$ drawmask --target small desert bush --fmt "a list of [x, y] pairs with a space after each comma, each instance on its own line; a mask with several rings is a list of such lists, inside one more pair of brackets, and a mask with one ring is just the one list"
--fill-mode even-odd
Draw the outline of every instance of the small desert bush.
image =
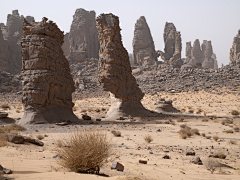
[[233, 115], [239, 115], [239, 112], [236, 110], [232, 110], [231, 113]]
[[107, 136], [106, 132], [102, 131], [90, 130], [82, 130], [73, 132], [67, 137], [60, 139], [62, 145], [60, 148], [58, 145], [56, 149], [58, 154], [61, 158], [57, 161], [60, 165], [72, 171], [79, 173], [94, 173], [99, 174], [100, 169], [114, 153], [113, 152], [113, 147], [111, 141]]
[[45, 133], [44, 137], [48, 137], [47, 133], [46, 135]]
[[200, 134], [204, 137], [207, 135], [204, 133]]
[[222, 131], [225, 133], [233, 133], [233, 130], [229, 129], [229, 130]]
[[202, 118], [202, 122], [208, 122], [210, 120], [208, 118], [204, 118], [203, 120]]
[[228, 144], [235, 145], [237, 145], [237, 141], [232, 139], [231, 138], [228, 142]]
[[112, 130], [111, 133], [116, 137], [121, 137], [121, 132], [119, 131]]
[[170, 125], [171, 124], [172, 125], [176, 125], [175, 121], [171, 121]]
[[146, 135], [144, 138], [144, 140], [148, 143], [152, 142], [153, 140], [153, 139], [150, 135]]
[[216, 136], [211, 137], [214, 138], [212, 139], [216, 141], [220, 138], [219, 137], [215, 135]]
[[20, 110], [16, 110], [17, 113], [20, 113]]
[[14, 124], [10, 124], [5, 126], [0, 127], [0, 133], [8, 133], [17, 134], [22, 131], [24, 131], [27, 129], [15, 123], [12, 123]]
[[235, 132], [239, 132], [239, 127], [235, 127], [233, 128]]
[[233, 120], [227, 118], [227, 119], [224, 120], [220, 123], [223, 125], [233, 124]]
[[190, 137], [195, 134], [197, 135], [201, 135], [200, 134], [198, 129], [192, 129], [188, 126], [185, 124], [184, 124], [180, 126], [181, 128], [182, 129], [177, 132], [179, 133], [181, 138], [184, 139], [186, 139], [186, 137]]
[[223, 150], [219, 150], [214, 153], [217, 158], [224, 159], [226, 158], [226, 156]]
[[44, 139], [44, 136], [39, 134], [35, 136], [38, 138], [36, 139], [40, 140]]
[[194, 113], [194, 110], [190, 109], [189, 110], [188, 112], [190, 113]]
[[180, 119], [177, 120], [177, 122], [183, 122], [185, 118], [183, 117], [185, 116], [181, 116]]
[[217, 160], [213, 159], [209, 159], [205, 161], [204, 160], [204, 164], [208, 171], [209, 170], [211, 173], [212, 175], [216, 169], [217, 170], [218, 167], [219, 169], [219, 164]]

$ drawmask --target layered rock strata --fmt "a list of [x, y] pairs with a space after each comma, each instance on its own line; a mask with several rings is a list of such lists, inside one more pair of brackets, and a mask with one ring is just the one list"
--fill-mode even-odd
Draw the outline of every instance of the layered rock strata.
[[[23, 35], [22, 26], [22, 19], [25, 17], [19, 15], [18, 10], [14, 10], [13, 9], [12, 14], [8, 14], [7, 18], [7, 22], [6, 26], [2, 23], [1, 22], [0, 43], [1, 47], [0, 52], [0, 70], [6, 71], [14, 74], [20, 72], [22, 67], [21, 46], [20, 44], [22, 35]], [[31, 16], [27, 16], [27, 21], [30, 22], [34, 21], [34, 18]]]
[[173, 23], [170, 23], [166, 22], [164, 30], [164, 36], [163, 34], [165, 46], [164, 51], [165, 52], [159, 51], [157, 51], [158, 55], [163, 59], [165, 63], [172, 65], [174, 67], [182, 67], [180, 66], [184, 63], [183, 62], [181, 59], [181, 52], [182, 48], [181, 39], [181, 35], [179, 31], [176, 31], [176, 28]]
[[48, 18], [43, 18], [41, 22], [35, 23], [36, 22], [28, 23], [24, 18], [23, 23], [22, 52], [22, 62], [23, 66], [22, 71], [22, 91], [23, 89], [22, 100], [25, 111], [23, 118], [19, 122], [20, 124], [47, 123], [65, 121], [78, 121], [77, 117], [73, 114], [72, 107], [73, 107], [72, 94], [75, 89], [72, 77], [70, 73], [69, 64], [63, 53], [61, 48], [64, 36], [62, 31], [58, 28], [56, 24], [51, 21], [47, 22]]
[[235, 38], [234, 36], [232, 48], [230, 48], [230, 61], [231, 65], [234, 65], [239, 64], [240, 66], [240, 30], [238, 30], [238, 34], [236, 36]]
[[104, 91], [108, 91], [111, 99], [111, 106], [107, 114], [109, 117], [130, 116], [140, 116], [145, 114], [149, 112], [143, 107], [140, 101], [143, 98], [144, 94], [137, 85], [136, 80], [132, 74], [128, 53], [123, 46], [120, 32], [119, 21], [118, 17], [110, 13], [111, 14], [102, 14], [98, 16], [96, 20], [97, 22], [98, 34], [100, 43], [99, 60], [98, 70], [99, 76], [98, 74], [99, 81]]
[[99, 44], [97, 31], [95, 17], [96, 15], [94, 11], [87, 11], [81, 8], [76, 10], [74, 15], [73, 16], [73, 20], [71, 26], [71, 28], [69, 34], [66, 34], [64, 40], [63, 48], [65, 56], [67, 57], [70, 63], [71, 64], [84, 61], [88, 58], [97, 58], [98, 60], [99, 54]]
[[133, 63], [139, 65], [148, 64], [154, 64], [157, 60], [157, 56], [155, 50], [155, 48], [151, 33], [145, 18], [144, 16], [141, 16], [137, 21], [135, 25], [133, 43], [133, 51], [135, 63]]

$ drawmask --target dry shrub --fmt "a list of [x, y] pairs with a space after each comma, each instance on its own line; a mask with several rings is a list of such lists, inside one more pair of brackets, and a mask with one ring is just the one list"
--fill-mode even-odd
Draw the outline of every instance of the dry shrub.
[[233, 133], [233, 130], [229, 129], [229, 130], [222, 131], [225, 133]]
[[44, 137], [48, 137], [47, 133], [46, 135], [45, 133]]
[[10, 124], [5, 126], [0, 127], [0, 133], [8, 133], [15, 134], [19, 134], [19, 132], [24, 131], [27, 129], [15, 123], [12, 123], [14, 124]]
[[216, 136], [211, 137], [216, 141], [220, 138], [219, 137], [215, 135]]
[[176, 125], [175, 121], [171, 121], [171, 125]]
[[200, 134], [204, 137], [207, 135], [204, 133]]
[[228, 142], [228, 144], [233, 145], [237, 145], [237, 141], [232, 139], [231, 138]]
[[144, 140], [148, 143], [152, 142], [153, 140], [153, 139], [150, 135], [146, 135], [144, 138]]
[[111, 133], [116, 137], [121, 137], [121, 132], [119, 131], [112, 130]]
[[201, 135], [200, 134], [198, 129], [192, 129], [188, 126], [185, 124], [184, 124], [180, 126], [181, 128], [182, 129], [177, 132], [180, 134], [180, 135], [182, 139], [186, 139], [186, 137], [190, 137], [195, 134], [197, 135]]
[[17, 113], [20, 113], [20, 110], [16, 110]]
[[224, 159], [226, 158], [226, 156], [223, 150], [217, 150], [219, 151], [215, 152], [215, 155], [217, 158]]
[[6, 146], [7, 144], [7, 142], [5, 138], [0, 135], [0, 147]]
[[72, 171], [80, 173], [94, 173], [99, 174], [100, 169], [107, 161], [107, 159], [113, 155], [113, 147], [111, 143], [111, 139], [108, 138], [106, 132], [94, 130], [82, 130], [80, 131], [76, 131], [71, 133], [69, 137], [66, 137], [60, 140], [62, 145], [60, 148], [58, 145], [56, 149], [58, 154], [61, 158], [57, 161], [60, 165], [71, 170]]
[[211, 173], [212, 175], [216, 169], [219, 168], [219, 162], [217, 160], [213, 159], [206, 159], [208, 160], [204, 161], [204, 164], [208, 171], [209, 170]]
[[239, 115], [239, 112], [236, 110], [232, 110], [231, 113], [233, 115]]
[[181, 116], [180, 119], [177, 120], [177, 122], [183, 122], [185, 118], [183, 117], [185, 116]]
[[200, 108], [197, 108], [199, 109], [195, 112], [198, 114], [199, 114], [204, 111]]
[[227, 118], [227, 119], [224, 120], [220, 123], [223, 125], [233, 124], [233, 120]]
[[44, 136], [39, 134], [35, 136], [38, 137], [36, 138], [40, 140], [44, 139]]
[[204, 118], [203, 120], [202, 118], [202, 122], [208, 122], [210, 120], [208, 118]]
[[233, 128], [235, 132], [239, 132], [239, 127], [235, 127]]
[[191, 109], [187, 112], [191, 113], [194, 113], [194, 110]]
[[183, 124], [179, 126], [182, 128], [186, 128], [187, 126], [187, 124]]

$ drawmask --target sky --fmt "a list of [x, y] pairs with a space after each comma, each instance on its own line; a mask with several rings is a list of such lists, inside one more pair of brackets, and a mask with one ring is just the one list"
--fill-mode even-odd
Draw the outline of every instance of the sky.
[[128, 51], [130, 53], [132, 53], [132, 42], [134, 34], [134, 27], [137, 20], [140, 16], [145, 16], [153, 38], [156, 50], [164, 50], [163, 31], [166, 22], [173, 22], [177, 30], [181, 32], [182, 42], [182, 57], [185, 57], [185, 52], [186, 42], [191, 41], [192, 45], [195, 39], [199, 39], [201, 44], [203, 40], [211, 40], [213, 48], [213, 51], [217, 57], [219, 68], [223, 62], [224, 66], [229, 63], [229, 53], [232, 46], [233, 40], [240, 28], [240, 0], [123, 0], [119, 1], [113, 0], [0, 0], [0, 5], [1, 9], [0, 14], [0, 22], [6, 23], [7, 15], [12, 13], [12, 10], [18, 9], [20, 14], [26, 16], [34, 16], [35, 21], [41, 21], [42, 17], [46, 17], [56, 23], [62, 31], [69, 32], [75, 10], [79, 8], [82, 8], [89, 11], [94, 10], [97, 16], [102, 13], [112, 13], [119, 16], [122, 38], [124, 46]]

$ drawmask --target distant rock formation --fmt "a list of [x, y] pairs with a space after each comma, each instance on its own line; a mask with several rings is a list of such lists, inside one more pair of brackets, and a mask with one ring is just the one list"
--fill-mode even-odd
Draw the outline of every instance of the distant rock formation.
[[69, 60], [70, 64], [84, 61], [86, 59], [95, 58], [99, 59], [99, 43], [96, 25], [95, 16], [96, 16], [94, 11], [87, 11], [81, 8], [76, 10], [74, 15], [73, 16], [73, 20], [71, 26], [70, 32], [65, 35], [64, 39], [64, 43], [62, 48], [64, 52], [64, 54], [67, 58]]
[[232, 48], [230, 48], [230, 64], [233, 65], [240, 64], [240, 30], [238, 30], [238, 34], [236, 36], [235, 38], [234, 36]]
[[141, 16], [137, 21], [135, 25], [133, 43], [132, 41], [133, 46], [133, 50], [134, 58], [135, 61], [134, 64], [142, 65], [145, 64], [154, 64], [157, 60], [157, 56], [155, 50], [154, 41], [153, 41], [151, 33], [145, 18], [144, 16]]
[[213, 53], [211, 57], [214, 61], [214, 69], [218, 69], [218, 65], [217, 58], [215, 53]]
[[119, 21], [118, 17], [110, 13], [111, 14], [102, 14], [98, 16], [96, 20], [97, 22], [98, 33], [100, 44], [99, 58], [98, 73], [99, 81], [104, 90], [109, 92], [111, 100], [111, 106], [107, 114], [109, 117], [130, 116], [140, 116], [145, 114], [148, 112], [143, 106], [140, 101], [143, 98], [144, 94], [140, 89], [137, 84], [136, 80], [132, 74], [128, 53], [123, 46], [120, 32]]
[[[12, 14], [8, 14], [7, 18], [7, 22], [6, 27], [2, 22], [0, 26], [1, 27], [0, 38], [1, 49], [0, 50], [0, 70], [6, 71], [14, 74], [20, 72], [22, 67], [21, 45], [20, 44], [23, 33], [22, 28], [23, 24], [22, 23], [22, 19], [25, 17], [19, 15], [18, 10], [14, 10], [13, 9]], [[30, 16], [27, 16], [27, 21], [30, 22], [34, 21], [34, 18]]]
[[62, 31], [58, 28], [56, 24], [51, 21], [47, 22], [48, 19], [44, 17], [41, 22], [35, 23], [36, 22], [29, 23], [24, 18], [23, 21], [22, 54], [22, 62], [23, 64], [22, 73], [23, 96], [22, 100], [25, 111], [23, 118], [19, 122], [19, 124], [31, 124], [66, 121], [78, 121], [77, 117], [73, 113], [72, 108], [74, 104], [72, 102], [72, 94], [75, 89], [72, 77], [70, 73], [69, 64], [63, 53], [61, 48], [64, 36]]
[[213, 58], [212, 59], [213, 54], [212, 45], [211, 46], [211, 41], [204, 40], [200, 48], [200, 43], [198, 39], [197, 38], [194, 42], [193, 47], [191, 47], [191, 42], [186, 42], [186, 57], [184, 61], [184, 64], [187, 64], [193, 66], [191, 67], [200, 68], [211, 68], [213, 69], [217, 67], [217, 60]]
[[182, 67], [180, 66], [184, 63], [183, 62], [181, 59], [181, 52], [182, 48], [181, 39], [181, 35], [179, 31], [176, 31], [176, 28], [173, 23], [170, 23], [166, 22], [164, 30], [164, 36], [163, 34], [165, 46], [164, 51], [165, 52], [159, 51], [157, 51], [158, 55], [163, 59], [165, 63], [172, 65], [174, 67]]

